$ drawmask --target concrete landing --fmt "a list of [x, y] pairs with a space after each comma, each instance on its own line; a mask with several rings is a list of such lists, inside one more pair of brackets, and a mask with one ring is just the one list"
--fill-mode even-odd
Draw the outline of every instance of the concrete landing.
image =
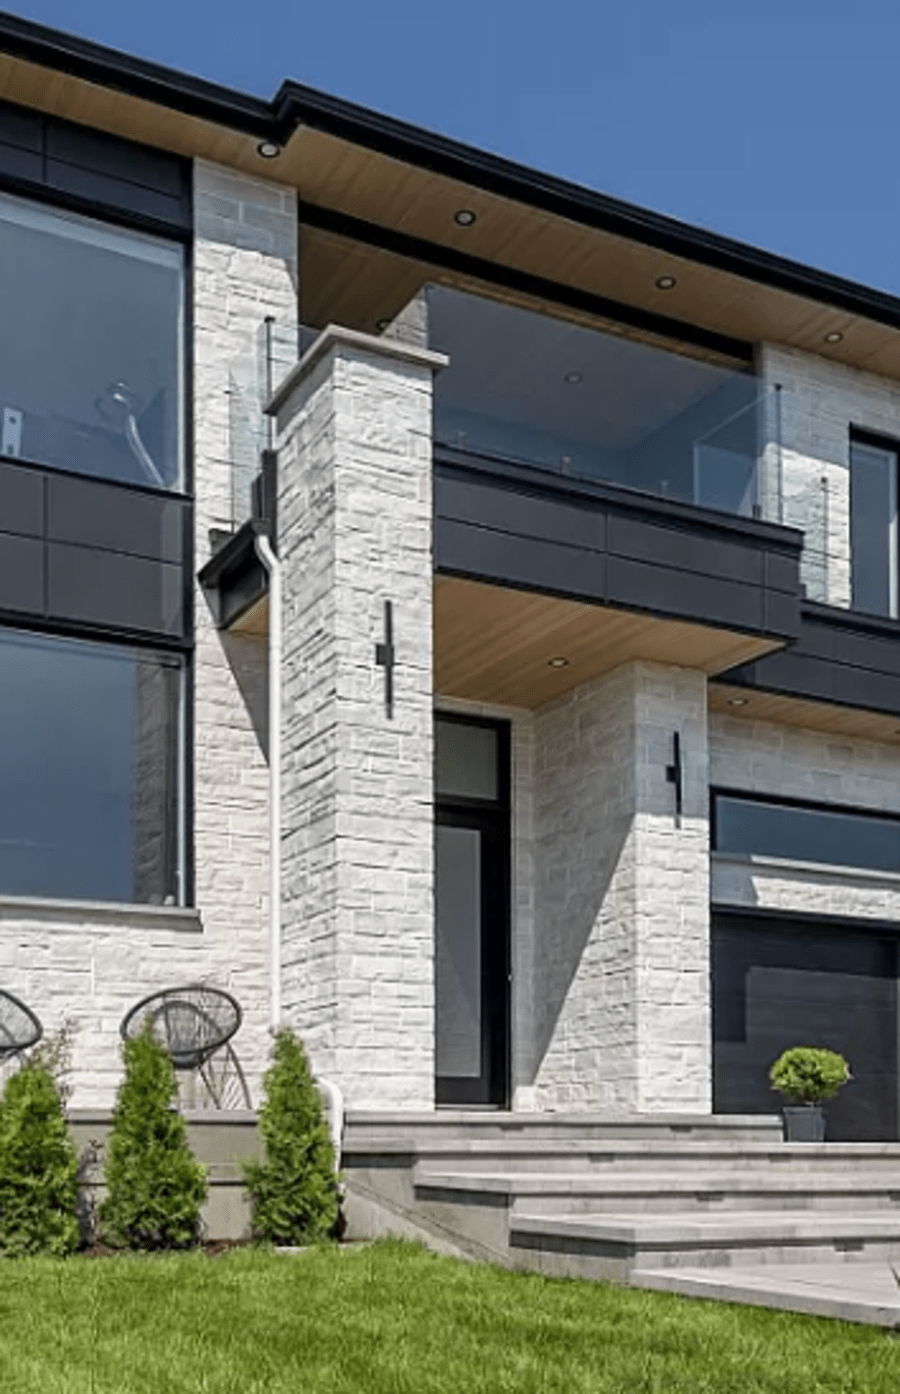
[[726, 1301], [880, 1326], [900, 1331], [900, 1265], [881, 1262], [855, 1261], [808, 1264], [743, 1265], [733, 1269], [685, 1268], [657, 1270], [632, 1270], [628, 1281], [631, 1286], [676, 1293], [686, 1296]]

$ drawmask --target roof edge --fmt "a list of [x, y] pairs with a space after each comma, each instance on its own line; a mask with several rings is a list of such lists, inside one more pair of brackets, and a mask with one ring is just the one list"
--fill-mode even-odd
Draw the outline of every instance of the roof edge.
[[461, 182], [689, 260], [895, 328], [900, 328], [900, 297], [875, 289], [539, 171], [290, 80], [283, 82], [270, 102], [1, 11], [0, 52], [251, 135], [284, 143], [299, 123]]

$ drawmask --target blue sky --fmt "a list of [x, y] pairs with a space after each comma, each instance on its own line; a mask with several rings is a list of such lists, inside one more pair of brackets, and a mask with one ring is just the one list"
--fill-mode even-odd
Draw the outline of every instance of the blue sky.
[[757, 0], [743, 7], [725, 0], [469, 0], [344, 0], [306, 4], [290, 0], [153, 0], [145, 4], [98, 0], [4, 0], [12, 12], [267, 98], [286, 76], [573, 180], [900, 295], [900, 97], [900, 4], [895, 0]]

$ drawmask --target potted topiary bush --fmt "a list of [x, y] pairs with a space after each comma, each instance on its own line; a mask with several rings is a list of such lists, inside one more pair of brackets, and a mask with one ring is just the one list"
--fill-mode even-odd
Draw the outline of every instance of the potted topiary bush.
[[820, 1142], [825, 1140], [825, 1115], [821, 1105], [836, 1095], [841, 1087], [852, 1078], [847, 1062], [840, 1054], [823, 1048], [807, 1047], [795, 1047], [784, 1051], [771, 1067], [769, 1077], [773, 1088], [790, 1099], [796, 1101], [797, 1106], [784, 1106], [785, 1141]]

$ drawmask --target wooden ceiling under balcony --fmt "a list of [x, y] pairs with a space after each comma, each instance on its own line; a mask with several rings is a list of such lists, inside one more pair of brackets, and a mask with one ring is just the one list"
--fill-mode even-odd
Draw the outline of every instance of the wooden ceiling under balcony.
[[[276, 160], [263, 160], [257, 152], [257, 138], [90, 81], [0, 54], [0, 97], [184, 155], [210, 160], [294, 188], [304, 203], [343, 214], [523, 273], [749, 343], [776, 342], [900, 379], [900, 330], [759, 281], [660, 251], [657, 247], [542, 210], [321, 131], [300, 126]], [[371, 330], [374, 319], [390, 316], [424, 280], [438, 279], [433, 269], [358, 243], [351, 259], [320, 233], [310, 232], [304, 235], [304, 318], [313, 325], [333, 321]], [[461, 229], [453, 219], [459, 208], [470, 208], [477, 216], [473, 226]], [[675, 289], [661, 292], [654, 282], [662, 275], [676, 277]], [[824, 335], [835, 331], [844, 335], [840, 344], [825, 344]]]

